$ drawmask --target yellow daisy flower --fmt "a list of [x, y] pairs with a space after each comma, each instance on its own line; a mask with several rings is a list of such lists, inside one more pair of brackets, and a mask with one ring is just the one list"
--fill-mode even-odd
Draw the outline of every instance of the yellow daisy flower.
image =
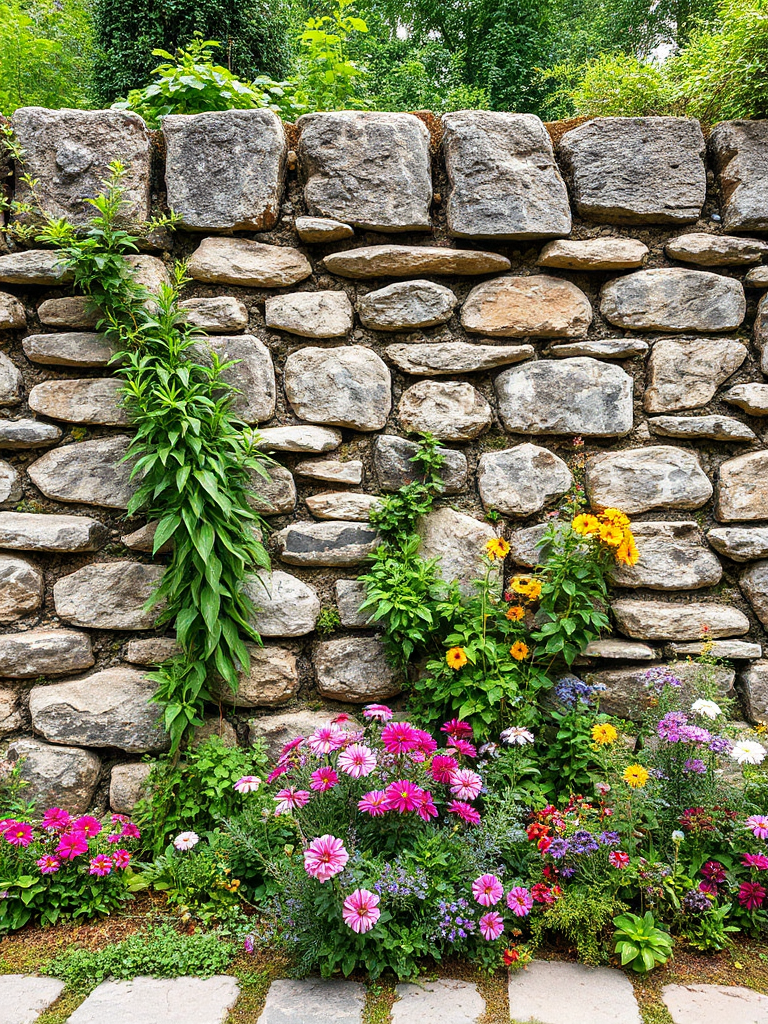
[[630, 521], [626, 514], [615, 508], [606, 508], [599, 517], [609, 524], [618, 527], [622, 529], [629, 525]]
[[505, 615], [508, 620], [515, 622], [520, 621], [524, 618], [525, 610], [521, 605], [512, 605], [506, 611]]
[[601, 541], [611, 547], [618, 547], [624, 539], [624, 531], [619, 527], [608, 524], [602, 524], [600, 528], [599, 536]]
[[515, 592], [525, 596], [532, 581], [532, 578], [527, 576], [514, 576], [510, 582], [510, 589]]
[[614, 726], [609, 723], [603, 723], [594, 725], [591, 731], [593, 741], [598, 745], [609, 745], [614, 743], [618, 737], [618, 733]]
[[615, 553], [615, 557], [618, 562], [631, 566], [636, 564], [639, 558], [639, 553], [632, 533], [626, 529], [623, 539], [617, 548]]
[[512, 646], [509, 652], [513, 659], [520, 661], [525, 660], [529, 654], [529, 648], [523, 641], [517, 641]]
[[640, 789], [645, 787], [649, 779], [649, 773], [642, 765], [636, 764], [626, 768], [622, 776], [624, 781], [633, 789]]
[[509, 553], [510, 547], [505, 539], [496, 537], [488, 540], [485, 546], [486, 553], [492, 561], [497, 558], [503, 560]]
[[540, 580], [532, 579], [529, 585], [527, 593], [527, 597], [532, 601], [536, 601], [541, 596], [542, 586]]
[[599, 532], [600, 524], [596, 516], [584, 513], [579, 515], [574, 518], [571, 524], [573, 531], [581, 535], [591, 535]]
[[446, 652], [446, 661], [449, 666], [455, 670], [461, 669], [469, 661], [463, 648], [459, 647], [453, 647]]

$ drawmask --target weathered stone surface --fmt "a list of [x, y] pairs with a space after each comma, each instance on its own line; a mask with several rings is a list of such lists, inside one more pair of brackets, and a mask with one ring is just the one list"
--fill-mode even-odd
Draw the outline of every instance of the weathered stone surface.
[[101, 563], [92, 563], [57, 580], [52, 591], [57, 615], [66, 622], [80, 627], [100, 629], [137, 630], [151, 629], [162, 607], [158, 605], [146, 612], [143, 607], [153, 594], [163, 574], [163, 567], [130, 561], [116, 561]]
[[361, 612], [360, 607], [366, 599], [367, 593], [365, 585], [361, 580], [340, 579], [336, 581], [335, 586], [336, 601], [342, 626], [349, 628], [362, 628], [370, 625], [375, 628], [377, 624], [370, 619], [374, 609]]
[[746, 275], [743, 283], [745, 288], [763, 289], [768, 288], [768, 265], [765, 265], [757, 267], [751, 268]]
[[[328, 272], [344, 277], [362, 279], [376, 277], [412, 277], [420, 275], [456, 275], [471, 276], [492, 273], [499, 273], [510, 269], [511, 264], [507, 258], [495, 253], [430, 246], [381, 245], [351, 249], [326, 256], [323, 261]], [[0, 257], [0, 280], [4, 279], [2, 275], [3, 257]]]
[[0, 292], [0, 330], [13, 330], [26, 327], [27, 322], [25, 309], [20, 300], [11, 294], [4, 292]]
[[666, 253], [670, 258], [707, 266], [719, 266], [757, 263], [768, 249], [768, 244], [762, 241], [734, 236], [720, 235], [705, 233], [690, 233], [673, 238], [665, 246]]
[[316, 480], [337, 484], [343, 484], [360, 485], [363, 477], [363, 463], [358, 460], [352, 460], [345, 462], [330, 460], [310, 460], [297, 463], [294, 468], [294, 474]]
[[331, 1020], [336, 1024], [362, 1024], [365, 1001], [365, 989], [361, 983], [341, 979], [323, 980], [315, 977], [298, 980], [276, 980], [270, 987], [263, 1012], [258, 1024], [326, 1024]]
[[547, 524], [538, 524], [533, 526], [512, 530], [506, 538], [510, 546], [510, 559], [514, 564], [527, 568], [535, 568], [542, 560], [544, 548], [542, 541], [547, 528]]
[[23, 378], [21, 372], [14, 363], [4, 352], [0, 351], [0, 406], [8, 406], [17, 405], [21, 401], [23, 389]]
[[271, 759], [276, 759], [285, 743], [299, 736], [307, 737], [313, 733], [316, 729], [329, 724], [332, 712], [316, 712], [303, 709], [254, 719], [249, 722], [249, 738], [252, 745], [258, 740], [265, 742], [267, 753]]
[[768, 229], [768, 171], [765, 166], [768, 155], [768, 123], [764, 120], [739, 120], [722, 122], [713, 129], [709, 142], [721, 190], [723, 222], [726, 230], [754, 230], [763, 231]]
[[368, 522], [370, 513], [379, 503], [380, 499], [374, 495], [351, 492], [329, 492], [320, 494], [308, 496], [305, 500], [310, 513], [320, 519], [344, 520]]
[[288, 637], [305, 635], [314, 629], [321, 607], [320, 599], [314, 587], [292, 575], [278, 570], [270, 572], [262, 571], [250, 579], [246, 586], [246, 591], [257, 608], [252, 622], [260, 635], [268, 637]]
[[681, 448], [659, 445], [595, 455], [587, 460], [585, 485], [588, 498], [595, 508], [618, 507], [628, 514], [643, 512], [656, 508], [671, 509], [688, 509], [699, 508], [711, 497], [713, 490], [711, 482], [703, 471], [695, 454]]
[[576, 357], [562, 360], [540, 360], [499, 374], [495, 382], [499, 405], [499, 415], [507, 431], [534, 434], [568, 434], [603, 437], [624, 435], [632, 429], [633, 421], [632, 395], [634, 381], [620, 367], [585, 357]]
[[768, 451], [754, 451], [731, 459], [721, 464], [717, 491], [716, 518], [722, 522], [768, 519]]
[[109, 801], [111, 810], [116, 813], [131, 814], [139, 800], [146, 796], [148, 779], [152, 769], [151, 765], [147, 763], [132, 763], [132, 764], [113, 765], [110, 776]]
[[696, 985], [664, 985], [661, 996], [674, 1024], [737, 1024], [764, 1024], [768, 1019], [768, 996], [744, 987], [706, 984]]
[[232, 723], [218, 714], [205, 716], [202, 725], [195, 728], [191, 739], [191, 748], [198, 748], [209, 740], [215, 738], [226, 748], [234, 748], [238, 746], [237, 732]]
[[[133, 277], [136, 283], [153, 294], [159, 294], [162, 285], [171, 285], [171, 278], [167, 268], [161, 259], [145, 254], [126, 255], [125, 260], [133, 267]], [[153, 309], [157, 309], [156, 304], [151, 300], [144, 304]]]
[[112, 426], [128, 426], [132, 422], [127, 411], [122, 406], [121, 390], [126, 386], [119, 378], [96, 378], [79, 380], [51, 380], [35, 385], [29, 392], [28, 401], [31, 409], [36, 413], [66, 422]]
[[338, 241], [353, 237], [354, 229], [349, 225], [330, 218], [302, 216], [295, 219], [294, 225], [301, 241], [308, 244]]
[[[153, 550], [156, 531], [159, 524], [155, 519], [127, 535], [123, 535], [120, 539], [122, 544], [132, 550], [138, 551], [149, 554], [156, 554]], [[158, 549], [157, 555], [169, 553], [173, 550], [173, 540], [171, 539]]]
[[729, 389], [722, 394], [723, 400], [740, 408], [751, 416], [768, 416], [768, 384], [756, 383], [737, 384]]
[[115, 666], [79, 679], [34, 687], [30, 690], [29, 705], [34, 730], [50, 742], [95, 747], [115, 747], [133, 753], [167, 750], [169, 740], [159, 720], [159, 708], [150, 701], [157, 687], [141, 670]]
[[338, 448], [342, 442], [342, 435], [340, 431], [328, 428], [303, 424], [294, 426], [263, 428], [259, 430], [257, 447], [264, 451], [282, 451], [312, 454], [327, 452]]
[[468, 332], [500, 337], [578, 338], [584, 336], [592, 320], [593, 312], [588, 297], [571, 282], [546, 275], [498, 277], [475, 286], [469, 294], [461, 310], [461, 323]]
[[655, 649], [643, 643], [621, 640], [613, 638], [608, 638], [603, 640], [591, 641], [584, 650], [583, 657], [588, 658], [599, 658], [609, 660], [625, 660], [646, 661], [655, 660], [658, 656]]
[[497, 367], [517, 363], [533, 358], [535, 354], [534, 346], [521, 344], [506, 346], [478, 345], [457, 341], [434, 343], [398, 344], [388, 346], [385, 351], [386, 357], [405, 373], [417, 376], [435, 376], [483, 371]]
[[236, 978], [226, 975], [216, 975], [208, 978], [190, 977], [161, 978], [137, 977], [130, 981], [103, 981], [74, 1012], [68, 1020], [68, 1024], [99, 1024], [108, 1018], [116, 1024], [152, 1024], [161, 1013], [163, 1024], [224, 1024], [239, 995], [239, 988]]
[[601, 358], [631, 358], [637, 356], [644, 355], [650, 347], [647, 341], [632, 336], [623, 338], [585, 339], [581, 341], [549, 345], [545, 355], [560, 358], [582, 356]]
[[[439, 558], [438, 573], [447, 582], [457, 581], [460, 589], [466, 596], [473, 593], [472, 582], [484, 574], [482, 558], [487, 540], [497, 536], [492, 527], [470, 516], [447, 507], [433, 510], [421, 520], [418, 530], [421, 537], [420, 556], [425, 559]], [[491, 576], [494, 582], [501, 581], [497, 562]]]
[[736, 329], [742, 323], [746, 310], [746, 303], [742, 286], [738, 280], [707, 272], [676, 268], [662, 268], [639, 271], [607, 283], [601, 291], [601, 312], [612, 324], [624, 328], [657, 331], [683, 332], [687, 331], [718, 332]]
[[699, 123], [692, 119], [664, 117], [608, 117], [590, 121], [565, 133], [559, 144], [558, 155], [571, 188], [571, 196], [579, 215], [588, 220], [621, 224], [659, 224], [692, 222], [698, 219], [706, 197], [705, 144]]
[[32, 481], [45, 496], [65, 502], [91, 504], [108, 508], [125, 509], [138, 483], [130, 481], [131, 462], [123, 462], [131, 439], [127, 436], [118, 435], [68, 445], [45, 454], [28, 467], [28, 473]]
[[0, 256], [0, 282], [25, 285], [39, 285], [48, 286], [66, 283], [72, 279], [72, 273], [63, 266], [61, 253], [57, 250], [32, 249], [19, 251], [6, 255]]
[[103, 181], [108, 176], [110, 162], [119, 161], [126, 167], [121, 179], [122, 201], [118, 219], [121, 223], [141, 224], [150, 217], [150, 138], [142, 119], [132, 112], [111, 110], [48, 110], [37, 106], [17, 109], [11, 121], [15, 137], [24, 153], [23, 172], [39, 182], [33, 195], [21, 174], [17, 174], [16, 199], [23, 202], [34, 201], [43, 213], [53, 218], [64, 218], [79, 226], [87, 224], [93, 215], [93, 208], [87, 201], [103, 192]]
[[30, 361], [44, 365], [67, 367], [108, 367], [116, 351], [116, 345], [99, 334], [84, 332], [63, 332], [58, 334], [49, 334], [29, 335], [22, 342], [24, 353]]
[[301, 177], [305, 183], [304, 194], [310, 213], [330, 217], [359, 228], [396, 232], [430, 228], [429, 210], [432, 198], [429, 145], [429, 133], [419, 118], [403, 113], [350, 111], [307, 113], [296, 122], [300, 135], [298, 154]]
[[692, 590], [716, 585], [722, 577], [722, 565], [706, 544], [700, 528], [695, 522], [655, 522], [634, 522], [631, 527], [635, 538], [639, 555], [637, 563], [633, 566], [618, 564], [611, 569], [611, 577], [614, 584], [621, 587], [644, 587], [655, 590]]
[[162, 129], [166, 147], [165, 177], [169, 207], [181, 217], [180, 226], [193, 230], [270, 230], [278, 221], [287, 148], [284, 126], [275, 113], [266, 109], [233, 109], [181, 115], [168, 115], [162, 119]]
[[[395, 492], [402, 486], [422, 478], [415, 463], [411, 461], [418, 448], [416, 443], [394, 435], [379, 435], [374, 441], [374, 465], [380, 489], [386, 492]], [[443, 485], [442, 493], [447, 495], [459, 493], [466, 487], [468, 469], [466, 456], [461, 452], [450, 449], [440, 448], [444, 461], [440, 469]]]
[[745, 345], [735, 339], [723, 338], [700, 339], [694, 338], [661, 338], [653, 345], [647, 366], [647, 384], [644, 397], [644, 409], [650, 413], [660, 413], [693, 408], [707, 404], [715, 395], [718, 387], [741, 366], [748, 353]]
[[264, 516], [283, 514], [292, 512], [295, 507], [297, 499], [296, 487], [292, 474], [286, 469], [278, 464], [272, 464], [264, 467], [268, 474], [266, 478], [255, 471], [251, 471], [251, 486], [255, 495], [248, 499], [251, 506]]
[[181, 653], [181, 649], [175, 640], [170, 637], [152, 637], [146, 639], [132, 640], [127, 643], [125, 651], [125, 660], [131, 663], [146, 666], [152, 666], [157, 665]]
[[549, 238], [568, 234], [571, 229], [571, 217], [566, 188], [554, 158], [552, 143], [540, 119], [534, 115], [480, 110], [464, 110], [443, 115], [443, 150], [450, 187], [447, 203], [448, 233], [457, 238], [502, 239], [524, 239]]
[[431, 433], [439, 439], [457, 441], [468, 440], [476, 437], [489, 427], [493, 420], [493, 414], [490, 406], [482, 394], [469, 384], [452, 382], [424, 381], [412, 386], [402, 393], [398, 408], [398, 418], [405, 432]]
[[761, 355], [760, 368], [764, 375], [768, 375], [768, 294], [762, 296], [759, 302], [754, 323], [754, 338], [755, 346]]
[[43, 423], [33, 419], [21, 419], [17, 420], [0, 420], [0, 448], [12, 450], [20, 450], [47, 447], [58, 442], [62, 435], [62, 430], [53, 424]]
[[321, 291], [317, 292], [301, 292], [268, 297], [265, 304], [265, 320], [268, 327], [280, 329], [292, 334], [312, 338], [330, 338], [344, 336], [352, 329], [354, 318], [352, 306], [345, 292], [341, 291]]
[[444, 978], [412, 984], [397, 984], [396, 989], [397, 998], [392, 1008], [392, 1024], [410, 1024], [414, 1021], [439, 1021], [443, 1024], [475, 1024], [485, 1015], [486, 1003], [475, 984], [454, 979]]
[[22, 496], [22, 490], [19, 475], [16, 469], [7, 462], [0, 460], [0, 509], [13, 506]]
[[563, 239], [547, 243], [542, 250], [537, 261], [539, 266], [558, 268], [580, 271], [618, 270], [639, 268], [644, 264], [649, 252], [648, 246], [636, 239], [601, 236], [585, 240]]
[[707, 534], [707, 540], [715, 550], [734, 561], [745, 562], [768, 558], [768, 527], [723, 527], [711, 529]]
[[0, 623], [10, 623], [38, 609], [42, 602], [44, 590], [43, 575], [37, 567], [24, 560], [0, 554]]
[[20, 703], [21, 692], [16, 687], [0, 686], [0, 738], [3, 738], [21, 729], [23, 724], [23, 718]]
[[214, 296], [187, 299], [179, 302], [179, 309], [185, 311], [187, 323], [211, 333], [224, 333], [243, 330], [249, 325], [248, 311], [244, 303], [232, 296]]
[[742, 635], [749, 631], [749, 620], [745, 614], [731, 605], [695, 602], [687, 603], [632, 599], [628, 598], [613, 601], [611, 608], [621, 632], [634, 639], [687, 641], [701, 639], [702, 629], [706, 625], [708, 637], [718, 638]]
[[756, 661], [746, 667], [740, 676], [741, 691], [743, 696], [747, 715], [752, 722], [765, 721], [768, 717], [768, 659]]
[[660, 436], [696, 439], [701, 438], [723, 441], [751, 441], [756, 439], [754, 432], [744, 423], [734, 418], [716, 414], [710, 415], [685, 417], [673, 416], [659, 416], [647, 421], [651, 434]]
[[356, 306], [361, 322], [370, 329], [384, 331], [395, 331], [429, 327], [449, 321], [458, 299], [450, 288], [425, 280], [411, 280], [403, 282], [397, 282], [359, 297]]
[[284, 386], [286, 395], [296, 415], [312, 423], [348, 427], [362, 431], [380, 430], [384, 426], [391, 409], [391, 378], [388, 368], [376, 354], [364, 346], [351, 345], [346, 347], [325, 348], [307, 347], [290, 354], [286, 360], [284, 371]]
[[87, 669], [95, 663], [90, 638], [87, 634], [67, 629], [34, 629], [28, 631], [0, 635], [0, 677], [15, 678], [33, 678], [41, 675], [50, 676], [63, 675]]
[[95, 328], [101, 316], [100, 311], [91, 308], [89, 298], [85, 296], [65, 297], [44, 300], [37, 308], [37, 315], [42, 323], [51, 326], [84, 329]]
[[768, 561], [760, 561], [751, 565], [741, 574], [740, 581], [741, 589], [750, 602], [756, 614], [763, 626], [768, 627]]
[[211, 353], [216, 354], [221, 362], [235, 362], [233, 366], [223, 371], [222, 379], [236, 388], [239, 393], [235, 394], [232, 403], [232, 411], [247, 423], [254, 424], [268, 420], [274, 415], [276, 400], [276, 388], [274, 367], [269, 349], [258, 337], [247, 334], [228, 336], [221, 335], [196, 343], [194, 351], [198, 357], [209, 358]]
[[248, 644], [250, 663], [248, 671], [239, 674], [238, 690], [234, 693], [227, 687], [222, 685], [217, 694], [223, 702], [237, 708], [270, 707], [285, 703], [295, 695], [299, 686], [299, 677], [296, 656], [288, 649], [272, 646], [259, 646]]
[[56, 1001], [65, 987], [63, 982], [57, 979], [23, 975], [6, 974], [0, 978], [0, 1024], [33, 1024], [43, 1012]]
[[555, 961], [534, 961], [523, 971], [510, 973], [508, 989], [510, 1016], [519, 1024], [527, 1024], [534, 1021], [538, 1024], [641, 1024], [641, 1016], [633, 992], [632, 984], [623, 972], [605, 967], [588, 967], [581, 964]]
[[760, 644], [737, 640], [709, 640], [700, 642], [680, 643], [672, 643], [665, 646], [665, 652], [670, 656], [683, 658], [692, 657], [696, 658], [706, 654], [719, 659], [738, 660], [755, 660], [762, 657], [762, 648]]
[[311, 275], [312, 269], [310, 263], [300, 251], [293, 248], [270, 245], [242, 238], [230, 238], [208, 237], [203, 240], [189, 261], [188, 272], [193, 279], [209, 283], [265, 288], [291, 286]]
[[279, 556], [287, 564], [312, 566], [353, 566], [362, 564], [378, 542], [378, 533], [370, 527], [346, 521], [339, 522], [330, 521], [321, 523], [309, 522], [300, 522], [292, 524], [277, 533], [275, 539]]
[[379, 638], [344, 638], [319, 642], [313, 646], [312, 658], [319, 691], [325, 698], [355, 703], [367, 703], [396, 696], [401, 690], [402, 678], [391, 666], [386, 656], [384, 646]]
[[533, 514], [563, 495], [572, 485], [572, 475], [565, 462], [548, 450], [528, 443], [504, 451], [496, 452], [487, 452], [481, 456], [478, 466], [477, 482], [481, 499], [486, 510], [494, 509], [506, 515], [522, 517]]
[[[600, 708], [609, 714], [632, 720], [639, 720], [649, 703], [650, 695], [646, 687], [648, 666], [642, 665], [623, 668], [605, 669], [595, 673], [594, 681], [605, 685], [606, 689], [600, 695]], [[697, 675], [700, 671], [699, 665], [693, 662], [678, 661], [666, 667], [684, 683], [683, 701], [692, 699]], [[712, 680], [721, 696], [732, 694], [735, 675], [734, 669], [719, 665], [712, 667]]]
[[8, 749], [8, 758], [12, 763], [21, 759], [20, 777], [28, 783], [24, 790], [27, 799], [35, 799], [42, 807], [57, 806], [63, 807], [73, 814], [81, 814], [89, 809], [101, 769], [101, 759], [93, 753], [76, 747], [52, 745], [30, 737], [23, 737], [12, 742]]

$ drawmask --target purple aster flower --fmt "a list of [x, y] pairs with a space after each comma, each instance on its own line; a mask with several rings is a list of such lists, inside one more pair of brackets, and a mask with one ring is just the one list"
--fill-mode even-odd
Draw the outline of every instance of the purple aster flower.
[[684, 770], [686, 773], [701, 774], [706, 774], [707, 768], [705, 763], [701, 759], [693, 758], [688, 758], [684, 764]]
[[687, 725], [687, 716], [681, 712], [669, 712], [657, 723], [657, 732], [659, 737], [671, 743], [680, 742], [680, 730]]
[[709, 740], [709, 749], [716, 754], [723, 754], [729, 752], [731, 748], [731, 742], [727, 737], [715, 735]]
[[578, 855], [588, 855], [596, 852], [599, 848], [598, 843], [593, 835], [585, 830], [579, 830], [572, 835], [570, 842], [570, 847], [572, 852]]
[[604, 831], [597, 837], [600, 844], [606, 846], [614, 846], [619, 845], [621, 841], [619, 834], [615, 831]]
[[559, 871], [561, 877], [565, 879], [569, 879], [573, 877], [576, 873], [576, 868], [573, 866], [563, 866]]
[[703, 727], [692, 725], [685, 725], [680, 728], [679, 733], [681, 739], [685, 742], [689, 742], [697, 744], [708, 744], [712, 738], [711, 733]]
[[562, 838], [554, 838], [546, 852], [550, 854], [555, 859], [561, 859], [567, 854], [570, 848], [568, 841]]
[[661, 693], [666, 686], [674, 688], [679, 688], [683, 685], [681, 680], [672, 673], [665, 666], [657, 666], [647, 670], [644, 674], [646, 688]]

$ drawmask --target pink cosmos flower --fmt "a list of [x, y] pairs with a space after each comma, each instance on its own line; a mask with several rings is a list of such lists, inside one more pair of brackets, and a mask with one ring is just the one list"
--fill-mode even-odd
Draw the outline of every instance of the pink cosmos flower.
[[482, 936], [486, 941], [494, 941], [501, 935], [504, 930], [504, 924], [502, 916], [498, 912], [492, 911], [481, 917], [478, 923], [479, 929]]
[[103, 827], [101, 823], [95, 818], [89, 815], [85, 815], [75, 820], [72, 825], [73, 830], [80, 832], [88, 838], [93, 838], [101, 832]]
[[52, 874], [58, 871], [60, 867], [60, 861], [55, 857], [49, 854], [47, 854], [38, 859], [36, 863], [40, 870], [41, 874]]
[[518, 917], [524, 917], [528, 915], [533, 905], [533, 898], [528, 888], [521, 886], [516, 886], [509, 890], [507, 894], [506, 900], [508, 908]]
[[390, 784], [385, 791], [390, 808], [402, 813], [406, 813], [416, 810], [420, 803], [422, 791], [418, 786], [408, 780], [399, 780]]
[[503, 888], [501, 883], [495, 875], [491, 874], [485, 874], [478, 877], [472, 884], [472, 892], [476, 902], [483, 906], [492, 906], [499, 902], [503, 895]]
[[459, 769], [459, 765], [457, 761], [454, 757], [448, 755], [438, 754], [432, 760], [429, 770], [432, 777], [436, 782], [446, 784], [450, 783], [453, 774]]
[[385, 791], [370, 791], [362, 797], [358, 804], [358, 808], [361, 812], [366, 813], [374, 817], [382, 816], [388, 811], [392, 809]]
[[346, 723], [352, 721], [351, 716], [346, 713], [341, 713], [335, 717], [330, 721], [334, 725], [341, 725]]
[[341, 840], [331, 835], [325, 835], [313, 840], [304, 853], [304, 864], [306, 872], [323, 883], [342, 871], [350, 857]]
[[354, 778], [364, 777], [370, 774], [376, 766], [377, 761], [374, 752], [367, 746], [360, 743], [353, 743], [347, 747], [339, 754], [337, 764], [342, 771]]
[[480, 793], [482, 786], [482, 779], [477, 773], [469, 769], [460, 769], [455, 772], [451, 778], [450, 790], [453, 795], [462, 800], [474, 800]]
[[61, 808], [55, 807], [51, 807], [44, 813], [41, 823], [41, 827], [46, 830], [59, 831], [67, 828], [71, 822], [71, 818], [68, 812]]
[[348, 737], [346, 731], [333, 725], [319, 728], [306, 740], [306, 746], [315, 754], [319, 756], [326, 755], [341, 748], [345, 743]]
[[460, 738], [450, 738], [447, 750], [452, 752], [456, 752], [464, 756], [475, 758], [477, 754], [476, 748], [472, 744], [465, 740]]
[[131, 822], [126, 822], [123, 827], [121, 833], [122, 838], [133, 838], [138, 839], [141, 835], [139, 828]]
[[103, 854], [99, 854], [90, 860], [89, 873], [99, 877], [103, 877], [111, 873], [113, 864], [111, 858]]
[[751, 830], [755, 837], [760, 839], [764, 839], [768, 838], [768, 816], [762, 815], [754, 815], [747, 818], [745, 824], [748, 829]]
[[438, 817], [438, 811], [435, 805], [431, 792], [425, 790], [421, 790], [418, 799], [417, 814], [423, 820], [428, 822], [431, 818]]
[[391, 722], [382, 729], [381, 739], [387, 752], [395, 754], [404, 754], [416, 748], [419, 740], [418, 731], [408, 722]]
[[468, 739], [472, 737], [473, 733], [472, 726], [455, 718], [443, 724], [440, 731], [453, 738], [460, 739]]
[[417, 736], [416, 745], [414, 752], [418, 752], [426, 756], [430, 756], [437, 748], [437, 743], [431, 734], [420, 728], [415, 730]]
[[2, 818], [0, 821], [0, 833], [3, 833], [8, 829], [13, 826], [19, 824], [17, 820], [13, 818]]
[[761, 908], [768, 893], [764, 887], [758, 883], [752, 882], [745, 882], [740, 885], [738, 893], [738, 899], [741, 906], [748, 910], [755, 910]]
[[32, 841], [33, 837], [33, 831], [31, 825], [24, 823], [15, 823], [4, 831], [4, 836], [9, 844], [18, 847], [28, 847]]
[[114, 851], [112, 855], [112, 860], [113, 864], [116, 869], [124, 869], [128, 867], [131, 857], [130, 852], [121, 848]]
[[269, 785], [282, 775], [287, 773], [290, 769], [288, 764], [278, 764], [269, 774], [266, 781]]
[[63, 859], [69, 860], [73, 860], [78, 856], [88, 852], [88, 841], [84, 834], [80, 832], [73, 831], [64, 833], [60, 838], [58, 845], [55, 852]]
[[457, 800], [453, 800], [448, 805], [446, 809], [448, 813], [456, 814], [466, 822], [474, 825], [479, 824], [481, 817], [478, 811], [468, 803]]
[[342, 915], [345, 922], [353, 931], [359, 934], [366, 933], [374, 927], [380, 916], [380, 911], [378, 907], [380, 897], [366, 889], [358, 889], [345, 899], [343, 904]]
[[768, 870], [768, 856], [761, 854], [745, 854], [742, 859], [742, 865], [758, 870]]
[[296, 787], [290, 786], [279, 791], [274, 798], [277, 803], [275, 814], [280, 815], [305, 806], [311, 795], [308, 791], [297, 790]]
[[363, 717], [378, 721], [389, 721], [393, 716], [393, 711], [386, 706], [381, 704], [370, 704], [363, 709]]
[[626, 852], [615, 850], [609, 853], [608, 857], [610, 865], [617, 869], [624, 869], [628, 867], [630, 863], [630, 857]]
[[238, 792], [242, 794], [246, 794], [257, 791], [262, 782], [257, 776], [247, 775], [242, 777], [234, 783], [233, 788]]
[[282, 748], [279, 760], [284, 761], [292, 751], [296, 749], [305, 742], [305, 737], [299, 736], [292, 740], [288, 741]]
[[323, 792], [331, 789], [338, 784], [338, 775], [336, 771], [329, 766], [324, 766], [311, 773], [310, 780], [311, 790]]

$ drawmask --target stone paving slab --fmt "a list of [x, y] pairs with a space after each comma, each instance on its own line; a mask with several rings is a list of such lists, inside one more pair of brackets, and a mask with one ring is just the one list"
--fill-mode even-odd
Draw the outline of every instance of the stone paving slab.
[[271, 984], [263, 1011], [257, 1024], [361, 1024], [365, 1000], [365, 989], [362, 984], [350, 981], [309, 978], [298, 980], [276, 980]]
[[621, 971], [605, 967], [591, 968], [577, 963], [534, 961], [524, 970], [510, 974], [508, 991], [511, 1020], [520, 1024], [534, 1021], [538, 1024], [641, 1024], [641, 1018], [631, 982]]
[[397, 999], [392, 1008], [392, 1024], [475, 1024], [485, 1012], [486, 1004], [475, 985], [452, 979], [441, 979], [417, 984], [401, 984], [396, 987]]
[[768, 1024], [768, 997], [745, 987], [702, 985], [667, 985], [662, 990], [662, 998], [675, 1024]]
[[239, 995], [239, 987], [234, 977], [221, 975], [205, 979], [193, 977], [165, 979], [138, 977], [130, 981], [106, 981], [97, 987], [69, 1018], [67, 1024], [224, 1024]]
[[52, 978], [10, 974], [0, 976], [0, 1024], [32, 1024], [61, 994], [65, 986], [62, 981]]

